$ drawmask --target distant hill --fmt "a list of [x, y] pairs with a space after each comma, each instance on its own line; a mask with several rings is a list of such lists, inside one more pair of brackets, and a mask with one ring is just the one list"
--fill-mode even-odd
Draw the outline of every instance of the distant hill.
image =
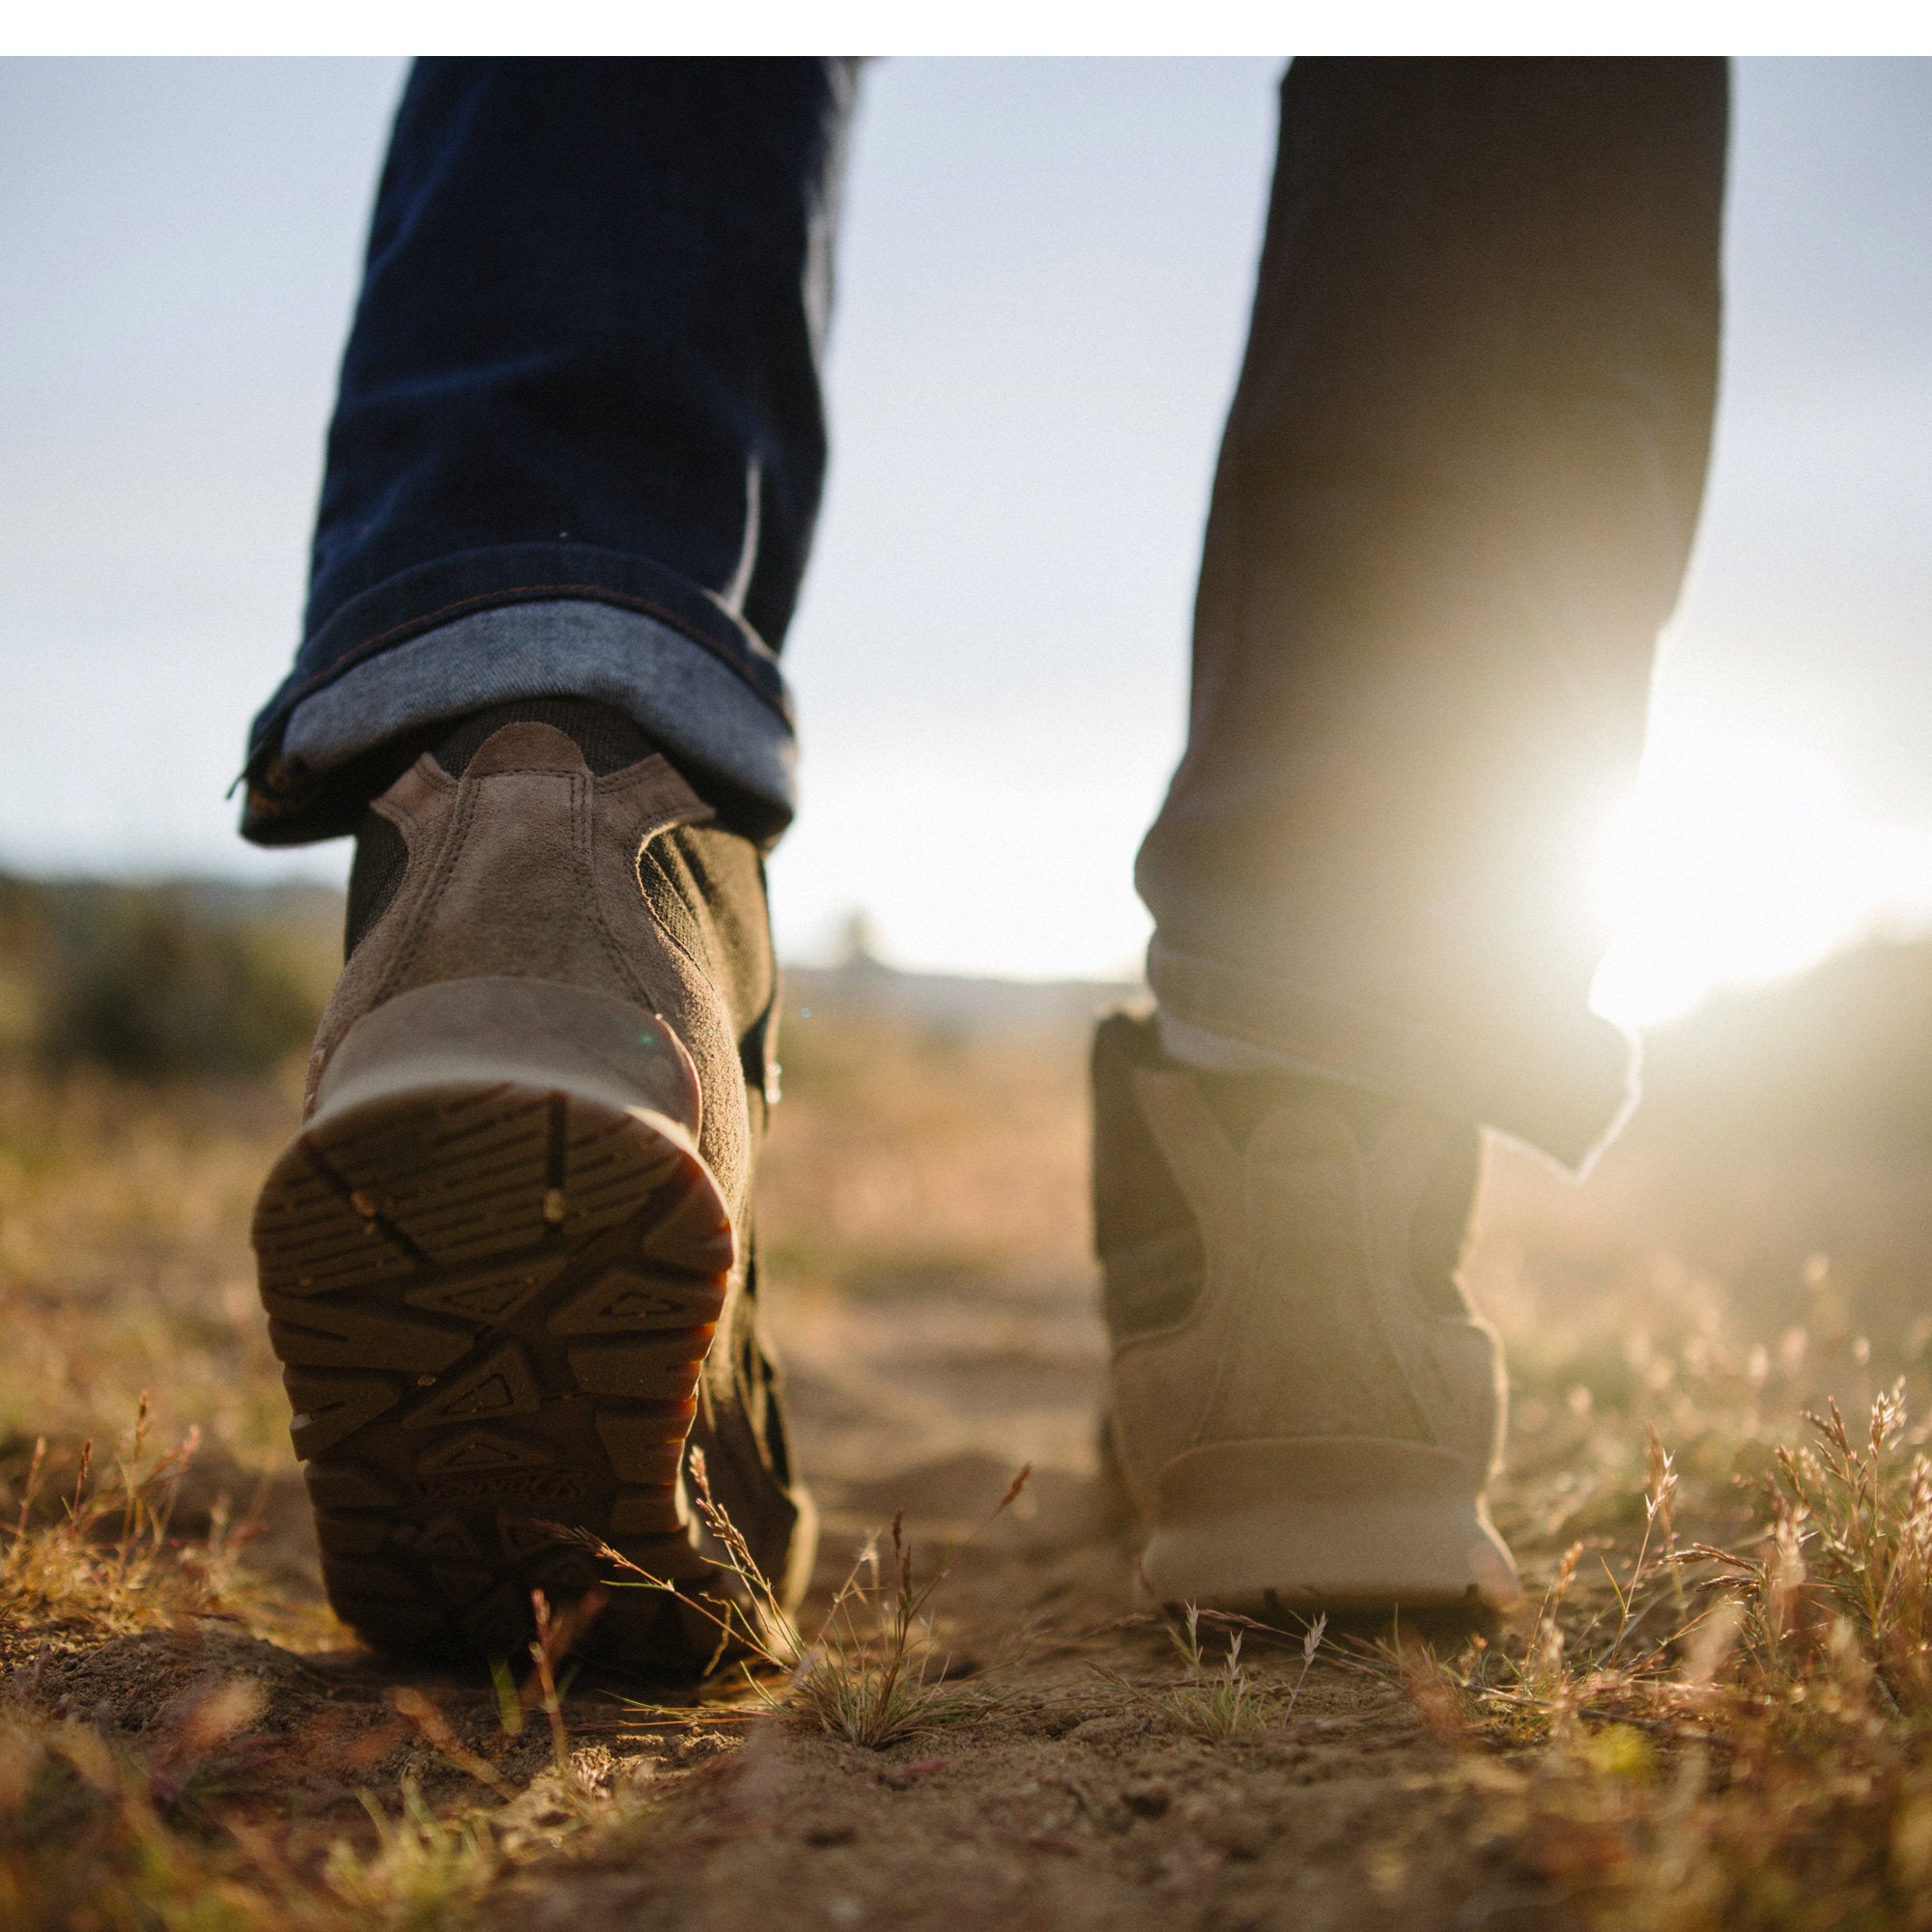
[[344, 918], [344, 895], [339, 889], [308, 881], [252, 884], [232, 880], [191, 877], [166, 882], [164, 889], [175, 894], [197, 916], [229, 926], [286, 925], [327, 936], [339, 952]]
[[1932, 943], [1869, 943], [1790, 980], [1715, 995], [1688, 1017], [1645, 1035], [1642, 1131], [1692, 1135], [1711, 1130], [1756, 1147], [1829, 1139], [1847, 1144], [1932, 1140]]
[[[1932, 1143], [1932, 942], [1867, 944], [1789, 980], [1716, 994], [1690, 1015], [1646, 1033], [1642, 1048], [1644, 1102], [1632, 1132], [1645, 1144], [1697, 1149], [1717, 1138], [1735, 1153], [1830, 1144], [1844, 1150]], [[1118, 1005], [1148, 1001], [1146, 988], [1124, 981], [1024, 981], [896, 971], [860, 949], [836, 968], [786, 969], [786, 1007], [794, 1013], [818, 1007], [857, 1014], [871, 1013], [940, 1030], [1058, 1037], [1084, 1032], [1095, 1014]]]
[[1085, 1029], [1098, 1012], [1147, 997], [1145, 989], [1130, 982], [1100, 980], [1026, 980], [899, 971], [864, 954], [830, 968], [786, 967], [783, 974], [785, 1005], [794, 1013], [817, 1009], [881, 1015], [944, 1031], [1055, 1036]]
[[[79, 879], [37, 879], [0, 873], [0, 1060], [62, 1065], [92, 1062], [133, 1076], [257, 1072], [306, 1046], [340, 962], [343, 903], [340, 892], [305, 882], [265, 886], [195, 878], [143, 884]], [[1131, 983], [1106, 981], [1026, 981], [896, 971], [857, 947], [839, 966], [784, 970], [785, 1004], [795, 1013], [811, 1009], [908, 1022], [940, 1032], [1063, 1037], [1083, 1033], [1095, 1013], [1135, 996]]]

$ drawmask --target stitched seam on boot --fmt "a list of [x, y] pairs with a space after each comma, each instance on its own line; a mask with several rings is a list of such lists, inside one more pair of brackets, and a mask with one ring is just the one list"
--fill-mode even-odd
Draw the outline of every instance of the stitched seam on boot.
[[648, 824], [640, 836], [630, 868], [632, 882], [637, 888], [638, 898], [651, 926], [669, 950], [686, 962], [700, 984], [708, 988], [712, 985], [711, 972], [657, 913], [643, 888], [639, 871], [644, 851], [652, 840], [662, 833], [684, 824], [705, 823], [704, 819], [683, 816], [668, 816], [662, 822]]
[[[1360, 1183], [1356, 1193], [1356, 1213], [1375, 1321], [1386, 1353], [1392, 1360], [1432, 1445], [1447, 1449], [1441, 1419], [1441, 1404], [1432, 1401], [1418, 1383], [1414, 1361], [1418, 1349], [1428, 1350], [1429, 1344], [1412, 1323], [1402, 1330], [1398, 1303], [1414, 1295], [1411, 1284], [1389, 1265], [1382, 1244], [1375, 1238], [1374, 1208], [1384, 1204], [1373, 1199], [1379, 1177], [1373, 1174], [1358, 1152], [1357, 1165]], [[1402, 1225], [1406, 1244], [1407, 1229], [1406, 1219]]]
[[413, 814], [383, 798], [372, 801], [371, 810], [394, 828], [403, 841], [405, 850], [402, 871], [382, 909], [357, 937], [355, 950], [359, 950], [380, 932], [405, 899], [410, 873], [418, 864], [418, 843], [412, 833], [419, 829], [420, 823]]
[[[645, 815], [629, 861], [628, 877], [650, 928], [688, 965], [699, 985], [710, 986], [710, 975], [657, 916], [643, 891], [639, 871], [644, 848], [660, 834], [682, 824], [705, 823], [715, 815], [665, 761], [665, 772], [682, 787], [686, 797], [669, 796]], [[594, 913], [608, 949], [616, 945], [592, 849], [591, 862]], [[631, 781], [628, 773], [617, 775], [623, 782], [613, 787], [600, 782], [593, 793], [593, 812], [596, 799], [621, 796], [644, 781], [641, 777]], [[648, 1010], [657, 1011], [650, 994], [625, 965], [625, 977]], [[649, 760], [629, 770], [642, 775], [648, 768]]]
[[[470, 784], [467, 794], [459, 794], [447, 828], [415, 908], [415, 917], [391, 965], [368, 1002], [372, 1009], [393, 996], [398, 982], [407, 978], [429, 934], [429, 925], [469, 839], [469, 827], [475, 818], [480, 784]], [[398, 887], [395, 896], [402, 897], [402, 887]]]
[[[461, 788], [441, 842], [431, 861], [430, 875], [422, 886], [413, 920], [405, 932], [395, 959], [372, 992], [366, 1011], [386, 1001], [413, 964], [422, 950], [436, 909], [443, 895], [467, 841], [481, 786], [471, 784], [466, 794]], [[409, 883], [407, 875], [398, 890], [399, 901]]]
[[[447, 813], [439, 828], [426, 813], [393, 797], [412, 779], [431, 794], [425, 805], [445, 804], [459, 791], [456, 783], [425, 757], [417, 760], [386, 793], [372, 801], [369, 809], [394, 827], [405, 843], [404, 868], [381, 913], [364, 931], [354, 948], [355, 954], [374, 958], [382, 948], [371, 944], [385, 927], [404, 931], [403, 945], [408, 945], [410, 922], [420, 909], [421, 876], [424, 867], [432, 867], [450, 821]], [[364, 1011], [371, 1010], [383, 996], [390, 976], [386, 969], [373, 980]]]
[[603, 898], [597, 866], [596, 781], [573, 775], [571, 781], [571, 840], [573, 857], [593, 925], [606, 957], [620, 981], [646, 1011], [657, 1012], [656, 1005], [611, 928]]
[[[1415, 1389], [1409, 1352], [1403, 1340], [1392, 1334], [1387, 1294], [1387, 1272], [1381, 1265], [1381, 1252], [1376, 1240], [1377, 1177], [1355, 1133], [1349, 1132], [1346, 1182], [1353, 1221], [1355, 1253], [1361, 1258], [1363, 1285], [1370, 1308], [1359, 1313], [1364, 1323], [1372, 1321], [1385, 1360], [1391, 1364], [1424, 1435], [1399, 1434], [1392, 1427], [1378, 1430], [1379, 1438], [1444, 1448], [1438, 1438], [1435, 1413]], [[1355, 1354], [1352, 1364], [1364, 1391], [1376, 1388], [1379, 1368]]]
[[[1224, 1244], [1216, 1241], [1210, 1230], [1222, 1226], [1227, 1217], [1220, 1211], [1226, 1204], [1215, 1197], [1222, 1191], [1212, 1179], [1194, 1173], [1184, 1145], [1177, 1145], [1173, 1123], [1145, 1105], [1138, 1081], [1145, 1069], [1137, 1069], [1131, 1089], [1133, 1104], [1140, 1107], [1159, 1153], [1182, 1198], [1199, 1236], [1203, 1260], [1203, 1287], [1185, 1315], [1177, 1322], [1126, 1338], [1119, 1345], [1123, 1350], [1144, 1342], [1159, 1342], [1179, 1337], [1208, 1321], [1213, 1296], [1214, 1256]], [[1227, 1145], [1218, 1125], [1189, 1087], [1181, 1089], [1199, 1108], [1200, 1124]], [[1164, 1081], [1175, 1076], [1151, 1073], [1150, 1079]]]
[[[1116, 1355], [1141, 1345], [1170, 1343], [1208, 1328], [1217, 1316], [1226, 1317], [1229, 1299], [1227, 1243], [1215, 1234], [1226, 1218], [1220, 1210], [1224, 1204], [1212, 1198], [1221, 1190], [1207, 1178], [1196, 1174], [1183, 1147], [1177, 1148], [1171, 1137], [1175, 1129], [1164, 1109], [1149, 1108], [1143, 1098], [1139, 1069], [1129, 1089], [1202, 1236], [1203, 1285], [1194, 1305], [1179, 1324], [1123, 1342]], [[1211, 1415], [1216, 1386], [1223, 1377], [1219, 1361], [1208, 1392], [1181, 1439], [1186, 1447], [1198, 1446]], [[1225, 1138], [1191, 1087], [1166, 1088], [1168, 1093], [1185, 1093], [1206, 1119], [1198, 1122], [1225, 1144]], [[1217, 1354], [1225, 1357], [1233, 1340], [1233, 1322], [1225, 1320]], [[1246, 1211], [1243, 1192], [1240, 1211]]]
[[[1384, 1344], [1401, 1372], [1410, 1397], [1436, 1445], [1461, 1455], [1451, 1444], [1461, 1433], [1455, 1426], [1465, 1406], [1454, 1391], [1435, 1345], [1434, 1324], [1454, 1320], [1435, 1313], [1424, 1304], [1408, 1269], [1408, 1234], [1422, 1189], [1414, 1184], [1421, 1162], [1408, 1159], [1399, 1179], [1412, 1184], [1398, 1187], [1396, 1179], [1383, 1174], [1379, 1161], [1368, 1167], [1362, 1198], [1363, 1230], [1369, 1261], [1372, 1297]], [[1374, 1240], [1375, 1208], [1387, 1205], [1393, 1211], [1382, 1218], [1382, 1225], [1395, 1225], [1400, 1236], [1392, 1255], [1386, 1243]], [[1422, 1387], [1418, 1359], [1426, 1355], [1441, 1393], [1434, 1394]]]
[[[1192, 1446], [1205, 1446], [1209, 1439], [1205, 1434], [1213, 1411], [1228, 1398], [1242, 1339], [1241, 1312], [1260, 1304], [1264, 1292], [1256, 1277], [1263, 1264], [1255, 1230], [1253, 1162], [1245, 1151], [1241, 1157], [1239, 1276], [1242, 1297], [1239, 1307], [1231, 1307], [1215, 1365], [1208, 1400], [1190, 1440]], [[1213, 1440], [1234, 1440], [1238, 1438], [1224, 1436]]]
[[682, 792], [688, 798], [694, 816], [708, 820], [716, 816], [714, 810], [703, 802], [661, 752], [650, 755], [598, 780], [600, 791], [605, 797], [617, 797], [645, 785]]
[[[1228, 1308], [1208, 1390], [1187, 1440], [1190, 1447], [1203, 1446], [1211, 1439], [1207, 1433], [1212, 1418], [1228, 1393], [1240, 1336], [1238, 1309]], [[1254, 1274], [1256, 1264], [1252, 1240], [1243, 1239], [1243, 1262], [1238, 1267], [1239, 1292], [1251, 1299], [1255, 1293]], [[1249, 1218], [1244, 1200], [1242, 1233], [1247, 1235]], [[1210, 1263], [1208, 1280], [1211, 1285], [1215, 1273]]]

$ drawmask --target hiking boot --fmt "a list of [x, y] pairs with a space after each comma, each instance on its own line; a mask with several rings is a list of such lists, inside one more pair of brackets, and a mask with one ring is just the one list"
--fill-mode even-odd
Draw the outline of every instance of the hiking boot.
[[[769, 1359], [758, 1343], [745, 1204], [765, 1106], [763, 1061], [774, 985], [759, 860], [751, 842], [706, 824], [714, 814], [662, 755], [594, 771], [572, 734], [531, 720], [461, 732], [419, 759], [374, 804], [351, 886], [351, 953], [314, 1042], [301, 1129], [271, 1169], [253, 1220], [262, 1293], [292, 1404], [331, 1605], [365, 1640], [384, 1649], [439, 1656], [505, 1656], [528, 1639], [532, 1590], [567, 1605], [614, 1571], [554, 1529], [585, 1530], [682, 1590], [730, 1590], [688, 1483], [690, 1445], [702, 1445], [713, 1490], [780, 1590], [795, 1596], [811, 1559], [810, 1506], [790, 1479]], [[700, 1668], [716, 1633], [662, 1591], [618, 1589], [593, 1624], [590, 1647], [639, 1666]]]
[[1100, 1023], [1094, 1049], [1095, 1233], [1111, 1338], [1108, 1429], [1115, 1463], [1147, 1536], [1140, 1572], [1155, 1600], [1253, 1614], [1442, 1607], [1501, 1608], [1518, 1594], [1514, 1566], [1484, 1507], [1483, 1491], [1500, 1448], [1504, 1392], [1494, 1333], [1471, 1313], [1454, 1277], [1481, 1162], [1479, 1133], [1315, 1079], [1197, 1073], [1163, 1055], [1156, 1021], [1117, 1014]]

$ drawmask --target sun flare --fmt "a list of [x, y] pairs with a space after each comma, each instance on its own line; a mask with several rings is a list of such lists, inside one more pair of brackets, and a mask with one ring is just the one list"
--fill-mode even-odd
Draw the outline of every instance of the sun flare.
[[1636, 1028], [1680, 1014], [1718, 985], [1767, 980], [1804, 969], [1863, 934], [1889, 923], [1922, 923], [1932, 912], [1932, 831], [1882, 824], [1860, 813], [1840, 777], [1816, 749], [1789, 730], [1732, 707], [1681, 697], [1658, 703], [1636, 784], [1607, 819], [1593, 871], [1594, 905], [1612, 941], [1592, 991], [1598, 1012]]

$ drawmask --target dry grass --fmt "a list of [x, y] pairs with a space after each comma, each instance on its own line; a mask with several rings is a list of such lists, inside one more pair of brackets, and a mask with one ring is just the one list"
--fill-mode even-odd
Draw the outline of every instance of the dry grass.
[[1152, 1690], [1130, 1682], [1118, 1671], [1095, 1665], [1096, 1674], [1139, 1702], [1166, 1723], [1207, 1744], [1223, 1744], [1276, 1733], [1291, 1719], [1327, 1627], [1326, 1615], [1317, 1615], [1302, 1634], [1300, 1673], [1287, 1686], [1258, 1681], [1240, 1660], [1245, 1631], [1267, 1629], [1248, 1619], [1210, 1614], [1205, 1620], [1225, 1632], [1225, 1654], [1218, 1667], [1211, 1664], [1201, 1636], [1202, 1611], [1190, 1604], [1179, 1620], [1167, 1622], [1168, 1634], [1184, 1671], [1181, 1680]]
[[205, 1538], [185, 1548], [169, 1548], [168, 1531], [180, 1484], [198, 1448], [198, 1432], [191, 1430], [174, 1450], [158, 1455], [150, 1454], [150, 1409], [145, 1392], [107, 1469], [97, 1469], [92, 1439], [82, 1443], [72, 1492], [57, 1500], [51, 1521], [37, 1521], [45, 1504], [46, 1441], [38, 1439], [21, 1483], [15, 1520], [0, 1527], [0, 1620], [42, 1634], [70, 1627], [96, 1635], [172, 1626], [187, 1617], [224, 1614], [242, 1590], [228, 1520], [221, 1512]]
[[[884, 1561], [875, 1537], [837, 1593], [815, 1635], [793, 1664], [781, 1690], [770, 1694], [770, 1706], [857, 1747], [876, 1750], [984, 1715], [998, 1701], [978, 1683], [963, 1687], [949, 1680], [949, 1661], [933, 1635], [930, 1602], [952, 1570], [952, 1557], [943, 1560], [923, 1582], [916, 1577], [913, 1547], [904, 1535], [902, 1517], [895, 1515], [890, 1529], [891, 1558]], [[1013, 1501], [1028, 1477], [1023, 1470], [994, 1514]], [[1023, 1642], [1009, 1655], [1016, 1660]]]
[[[1677, 1472], [1652, 1438], [1643, 1537], [1622, 1563], [1579, 1541], [1566, 1550], [1529, 1630], [1506, 1644], [1474, 1643], [1456, 1660], [1384, 1653], [1441, 1731], [1520, 1774], [1500, 1783], [1514, 1825], [1591, 1924], [1685, 1932], [1730, 1926], [1928, 1926], [1932, 1918], [1932, 1472], [1907, 1421], [1902, 1385], [1879, 1396], [1856, 1435], [1834, 1406], [1807, 1421], [1808, 1441], [1776, 1447], [1773, 1473], [1760, 1481], [1755, 1533], [1730, 1548], [1679, 1540]], [[1603, 1591], [1580, 1591], [1586, 1559], [1603, 1569]]]
[[[1606, 1932], [1932, 1926], [1932, 1493], [1921, 1341], [1905, 1322], [1864, 1333], [1856, 1248], [1812, 1261], [1795, 1181], [1783, 1210], [1792, 1244], [1736, 1275], [1645, 1219], [1641, 1150], [1583, 1194], [1508, 1165], [1473, 1265], [1479, 1298], [1504, 1326], [1517, 1378], [1510, 1464], [1495, 1506], [1535, 1587], [1518, 1625], [1451, 1653], [1408, 1643], [1354, 1654], [1316, 1630], [1283, 1660], [1252, 1631], [1197, 1617], [1174, 1633], [1179, 1669], [1019, 1678], [1039, 1724], [1152, 1719], [1192, 1752], [1220, 1807], [1239, 1811], [1246, 1767], [1302, 1748], [1335, 1714], [1344, 1665], [1401, 1688], [1440, 1744], [1414, 1773], [1472, 1793], [1471, 1855], [1505, 1860]], [[249, 1282], [244, 1221], [256, 1178], [290, 1118], [286, 1093], [210, 1086], [155, 1092], [12, 1074], [0, 1078], [0, 1926], [210, 1932], [498, 1923], [531, 1886], [611, 1858], [682, 1789], [702, 1789], [714, 1732], [866, 1747], [854, 1789], [926, 1791], [890, 1746], [947, 1725], [956, 1740], [1000, 1707], [975, 1678], [954, 1679], [933, 1602], [951, 1565], [919, 1571], [900, 1524], [798, 1621], [745, 1561], [741, 1600], [720, 1611], [785, 1721], [760, 1726], [741, 1681], [697, 1712], [620, 1711], [663, 1769], [623, 1795], [585, 1736], [611, 1712], [562, 1686], [569, 1632], [548, 1625], [535, 1656], [489, 1688], [392, 1687], [346, 1719], [326, 1700], [294, 1703], [237, 1654], [132, 1719], [50, 1689], [68, 1663], [156, 1637], [283, 1633], [291, 1607], [248, 1569], [252, 1547], [217, 1509], [185, 1510], [191, 1428], [242, 1473], [286, 1467], [283, 1416]], [[814, 1293], [881, 1307], [879, 1282], [969, 1269], [992, 1279], [1081, 1269], [1079, 1053], [866, 1031], [836, 1015], [795, 1048], [764, 1212], [768, 1245]], [[1394, 1817], [1364, 1893], [1364, 1923], [1419, 1841]], [[1037, 1856], [1072, 1861], [1057, 1826]], [[1804, 1187], [1836, 1184], [1808, 1154]], [[156, 1400], [121, 1434], [142, 1387]], [[1413, 1833], [1442, 1815], [1417, 1803]]]
[[156, 1433], [173, 1439], [196, 1425], [230, 1457], [254, 1469], [286, 1460], [286, 1412], [255, 1292], [246, 1227], [266, 1160], [296, 1124], [300, 1085], [202, 1082], [153, 1090], [84, 1070], [63, 1079], [0, 1065], [0, 1297], [9, 1347], [0, 1380], [0, 1460], [11, 1445], [25, 1456], [35, 1436], [109, 1439], [124, 1425], [139, 1390], [152, 1390]]
[[[530, 1668], [521, 1688], [507, 1681], [497, 1734], [476, 1749], [459, 1734], [433, 1697], [411, 1686], [392, 1687], [386, 1703], [397, 1715], [351, 1747], [350, 1764], [393, 1764], [399, 1739], [416, 1739], [444, 1789], [432, 1803], [414, 1767], [400, 1771], [393, 1806], [366, 1785], [352, 1792], [367, 1829], [340, 1820], [319, 1837], [298, 1831], [276, 1786], [295, 1796], [302, 1764], [341, 1743], [327, 1712], [311, 1712], [282, 1737], [273, 1736], [270, 1688], [247, 1671], [214, 1665], [153, 1707], [130, 1734], [105, 1704], [85, 1712], [46, 1693], [51, 1665], [105, 1652], [113, 1638], [217, 1626], [274, 1629], [225, 1522], [196, 1540], [168, 1536], [175, 1495], [195, 1450], [192, 1437], [165, 1455], [149, 1453], [145, 1403], [104, 1471], [84, 1451], [75, 1491], [53, 1507], [30, 1476], [0, 1559], [0, 1628], [14, 1664], [0, 1692], [0, 1926], [49, 1932], [266, 1932], [270, 1927], [300, 1932], [461, 1932], [499, 1880], [598, 1822], [610, 1804], [581, 1773], [564, 1718], [558, 1672], [594, 1605], [570, 1617], [553, 1617], [539, 1596]], [[535, 1711], [547, 1719], [551, 1764], [535, 1777], [512, 1778], [500, 1762]], [[497, 1803], [484, 1807], [469, 1797], [480, 1784]]]
[[375, 1848], [363, 1853], [343, 1839], [329, 1848], [323, 1874], [327, 1891], [347, 1909], [353, 1922], [386, 1932], [440, 1932], [469, 1919], [502, 1868], [502, 1859], [488, 1828], [474, 1814], [440, 1815], [423, 1798], [418, 1784], [406, 1778], [394, 1816], [365, 1793], [366, 1806], [376, 1832]]
[[[783, 1602], [778, 1586], [762, 1571], [738, 1527], [712, 1495], [701, 1450], [691, 1455], [697, 1505], [738, 1590], [731, 1595], [688, 1595], [671, 1582], [655, 1577], [600, 1540], [562, 1529], [558, 1536], [587, 1546], [617, 1572], [611, 1585], [667, 1591], [715, 1627], [720, 1640], [715, 1664], [731, 1654], [750, 1654], [739, 1667], [766, 1709], [866, 1749], [877, 1750], [986, 1713], [996, 1701], [976, 1684], [968, 1690], [949, 1681], [949, 1662], [933, 1634], [932, 1603], [965, 1546], [949, 1552], [923, 1581], [915, 1574], [915, 1554], [899, 1513], [890, 1526], [891, 1559], [883, 1558], [878, 1535], [870, 1537], [810, 1635]], [[981, 1525], [983, 1530], [1019, 1497], [1032, 1472], [1024, 1467]], [[1001, 1662], [1015, 1662], [1026, 1647], [1024, 1630]]]
[[0, 1703], [0, 1922], [13, 1926], [222, 1926], [269, 1923], [277, 1891], [233, 1846], [213, 1851], [202, 1840], [208, 1806], [236, 1764], [230, 1747], [263, 1714], [262, 1687], [244, 1676], [210, 1679], [162, 1708], [134, 1740], [93, 1716], [47, 1711], [40, 1690], [51, 1656], [139, 1632], [172, 1630], [205, 1617], [241, 1621], [250, 1592], [240, 1577], [225, 1522], [190, 1546], [169, 1542], [176, 1492], [195, 1451], [193, 1435], [160, 1456], [150, 1454], [145, 1399], [107, 1467], [99, 1468], [84, 1444], [72, 1491], [46, 1508], [44, 1441], [37, 1445], [0, 1557], [0, 1623], [15, 1663]]

